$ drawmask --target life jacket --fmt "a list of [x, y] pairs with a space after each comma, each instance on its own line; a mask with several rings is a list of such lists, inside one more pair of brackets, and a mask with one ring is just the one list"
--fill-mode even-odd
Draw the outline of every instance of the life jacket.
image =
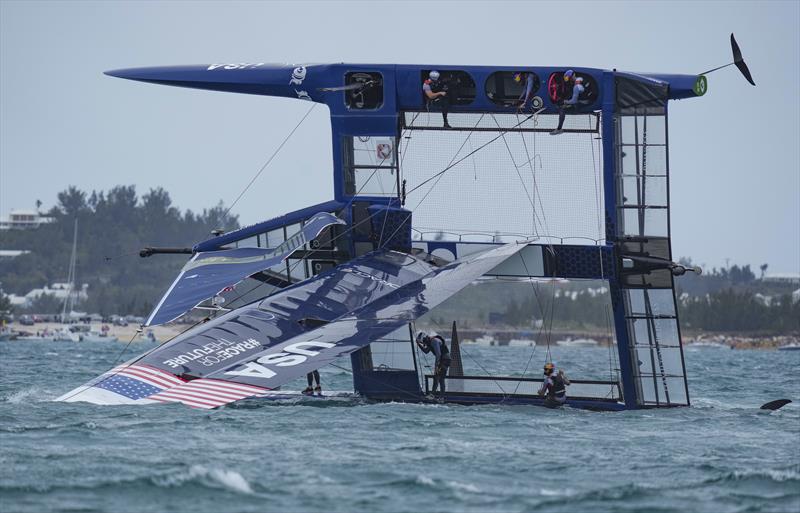
[[440, 340], [441, 344], [441, 356], [442, 360], [451, 360], [450, 353], [450, 352], [443, 337], [439, 335], [434, 335], [436, 336], [431, 337], [431, 340], [435, 338]]
[[555, 399], [561, 399], [565, 397], [566, 393], [566, 386], [562, 377], [554, 372], [554, 373], [550, 378], [552, 381], [552, 385], [549, 390], [548, 397]]
[[575, 82], [575, 77], [568, 81], [563, 80], [563, 73], [553, 73], [548, 80], [548, 92], [552, 103], [557, 103], [571, 98]]

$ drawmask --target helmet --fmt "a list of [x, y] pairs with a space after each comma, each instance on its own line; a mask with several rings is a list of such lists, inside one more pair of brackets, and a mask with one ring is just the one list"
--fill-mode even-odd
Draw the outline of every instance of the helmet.
[[567, 80], [571, 79], [574, 75], [574, 71], [570, 69], [571, 70], [567, 70], [564, 74], [564, 79]]
[[544, 365], [544, 374], [547, 375], [551, 374], [555, 368], [553, 363], [549, 362]]
[[575, 80], [576, 83], [583, 83], [583, 78], [581, 77], [576, 77]]
[[434, 70], [431, 70], [429, 74], [429, 78], [432, 80], [438, 80], [440, 76], [440, 74], [438, 71]]
[[515, 82], [521, 82], [522, 78], [522, 72], [515, 72], [513, 76]]
[[420, 344], [424, 343], [428, 336], [424, 331], [420, 331], [417, 335], [416, 337], [416, 341], [419, 345]]

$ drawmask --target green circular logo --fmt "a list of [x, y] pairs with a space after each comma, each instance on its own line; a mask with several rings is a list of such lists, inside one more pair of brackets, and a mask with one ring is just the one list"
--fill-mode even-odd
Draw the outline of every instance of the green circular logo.
[[697, 96], [701, 96], [705, 94], [707, 90], [707, 78], [703, 75], [699, 75], [697, 78], [693, 87], [693, 90]]

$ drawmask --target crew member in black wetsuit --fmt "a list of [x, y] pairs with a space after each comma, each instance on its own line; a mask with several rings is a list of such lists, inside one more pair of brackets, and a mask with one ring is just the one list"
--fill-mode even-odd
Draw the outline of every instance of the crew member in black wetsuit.
[[547, 362], [544, 367], [544, 374], [545, 378], [541, 388], [538, 392], [539, 396], [545, 395], [545, 406], [552, 408], [562, 406], [566, 401], [566, 386], [571, 385], [569, 381], [562, 370], [556, 371], [555, 367], [553, 363]]
[[[307, 376], [307, 380], [308, 386], [303, 392], [303, 394], [309, 395], [315, 392], [319, 394], [321, 393], [320, 375], [318, 369], [308, 373]], [[316, 387], [312, 387], [314, 380], [316, 383]]]
[[429, 78], [423, 82], [422, 88], [427, 108], [436, 107], [440, 108], [442, 112], [444, 123], [444, 128], [451, 128], [448, 122], [448, 112], [451, 100], [448, 94], [447, 86], [440, 79], [440, 73], [433, 69], [429, 74]]
[[434, 373], [432, 392], [435, 396], [439, 387], [443, 396], [446, 391], [445, 378], [452, 361], [446, 344], [444, 338], [436, 334], [430, 336], [424, 332], [421, 332], [417, 335], [416, 342], [419, 348], [426, 354], [433, 352], [435, 356]]

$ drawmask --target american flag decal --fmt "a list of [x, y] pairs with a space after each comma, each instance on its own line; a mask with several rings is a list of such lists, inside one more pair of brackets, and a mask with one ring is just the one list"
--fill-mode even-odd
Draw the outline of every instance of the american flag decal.
[[216, 379], [200, 378], [152, 395], [147, 398], [164, 402], [179, 402], [192, 407], [210, 409], [239, 400], [261, 394], [270, 389]]
[[168, 389], [186, 383], [184, 380], [170, 373], [151, 366], [134, 364], [129, 366], [122, 365], [114, 368], [104, 375], [98, 385], [100, 384], [111, 376], [123, 376], [143, 382], [160, 390]]

